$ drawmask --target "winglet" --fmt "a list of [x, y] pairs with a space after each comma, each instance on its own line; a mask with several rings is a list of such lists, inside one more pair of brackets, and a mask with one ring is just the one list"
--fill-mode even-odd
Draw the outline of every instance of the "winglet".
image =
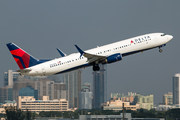
[[60, 49], [56, 48], [62, 57], [65, 57], [67, 55], [60, 50]]
[[80, 57], [84, 54], [84, 51], [80, 49], [76, 44], [75, 46], [80, 53], [81, 54]]

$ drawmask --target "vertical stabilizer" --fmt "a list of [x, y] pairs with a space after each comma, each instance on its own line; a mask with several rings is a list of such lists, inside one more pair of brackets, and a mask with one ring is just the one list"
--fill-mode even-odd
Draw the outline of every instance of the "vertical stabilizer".
[[8, 48], [10, 51], [10, 52], [18, 65], [20, 69], [24, 69], [35, 65], [39, 63], [38, 62], [39, 60], [35, 58], [23, 50], [19, 47], [13, 43], [10, 43], [6, 44]]

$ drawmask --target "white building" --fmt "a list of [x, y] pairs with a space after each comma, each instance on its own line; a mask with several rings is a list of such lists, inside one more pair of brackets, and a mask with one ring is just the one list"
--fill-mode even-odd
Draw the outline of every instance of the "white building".
[[103, 110], [119, 110], [117, 111], [122, 110], [123, 106], [124, 103], [124, 107], [126, 110], [130, 110], [137, 111], [135, 110], [140, 109], [140, 105], [138, 103], [134, 104], [132, 104], [129, 102], [124, 102], [122, 99], [118, 98], [115, 98], [111, 99], [107, 102], [103, 104], [105, 105], [101, 107], [103, 107]]
[[156, 105], [158, 106], [154, 106], [154, 109], [158, 111], [168, 111], [170, 109], [176, 108], [174, 106], [170, 105]]
[[32, 96], [19, 96], [18, 101], [18, 109], [21, 109], [22, 111], [26, 111], [27, 108], [30, 111], [34, 112], [49, 111], [69, 111], [68, 108], [68, 101], [66, 99], [62, 99], [58, 100], [57, 99], [53, 100], [49, 100], [49, 96], [43, 96], [43, 100], [34, 100], [36, 99]]
[[178, 104], [179, 106], [180, 102], [180, 73], [178, 73], [174, 75], [173, 80], [173, 103], [174, 105]]
[[155, 110], [160, 111], [167, 111], [171, 109], [175, 109], [180, 108], [180, 105], [178, 104], [174, 105], [155, 105], [154, 108]]

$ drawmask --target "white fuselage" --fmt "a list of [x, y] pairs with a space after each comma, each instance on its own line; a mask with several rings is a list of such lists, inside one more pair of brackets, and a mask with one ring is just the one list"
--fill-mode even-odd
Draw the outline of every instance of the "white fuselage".
[[[107, 56], [107, 57], [114, 54], [119, 53], [124, 57], [124, 56], [132, 54], [146, 50], [162, 46], [163, 45], [170, 41], [172, 38], [172, 36], [170, 35], [164, 35], [163, 37], [163, 33], [154, 33], [150, 34], [147, 34], [135, 37], [121, 41], [106, 45], [95, 48], [86, 51], [84, 52], [89, 53], [95, 55], [103, 56]], [[80, 53], [74, 53], [64, 57], [63, 57], [42, 63], [29, 68], [31, 71], [26, 73], [22, 73], [20, 74], [32, 76], [48, 75], [52, 75], [56, 74], [70, 71], [76, 69], [84, 67], [90, 66], [93, 64], [89, 64], [87, 58], [83, 56], [80, 57]]]

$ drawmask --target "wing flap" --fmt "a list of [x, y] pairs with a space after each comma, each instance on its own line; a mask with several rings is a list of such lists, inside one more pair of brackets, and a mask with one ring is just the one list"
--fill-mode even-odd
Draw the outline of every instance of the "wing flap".
[[93, 54], [86, 53], [82, 55], [87, 58], [89, 63], [92, 63], [98, 61], [98, 62], [103, 60], [106, 59], [106, 56], [93, 55]]

